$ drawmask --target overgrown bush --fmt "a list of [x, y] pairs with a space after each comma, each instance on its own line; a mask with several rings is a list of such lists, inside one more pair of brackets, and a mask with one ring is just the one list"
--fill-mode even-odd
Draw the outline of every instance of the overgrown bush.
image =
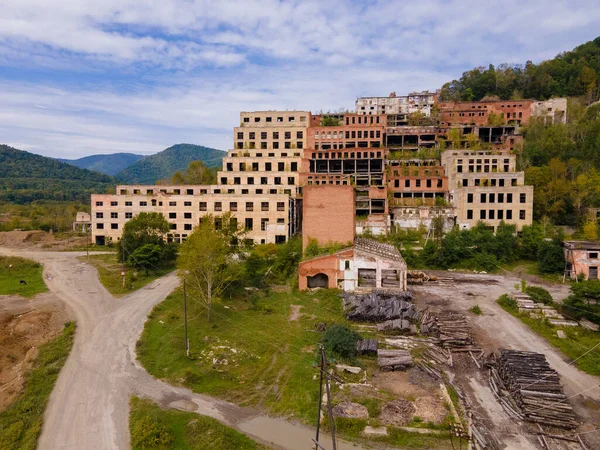
[[525, 293], [531, 297], [535, 302], [539, 303], [543, 303], [547, 305], [553, 305], [554, 301], [551, 295], [548, 291], [541, 287], [533, 286], [529, 286], [525, 289]]
[[508, 311], [514, 312], [518, 312], [518, 306], [517, 302], [506, 294], [504, 294], [498, 298], [497, 303], [504, 309]]
[[132, 427], [131, 434], [131, 440], [132, 448], [145, 448], [149, 449], [154, 448], [163, 448], [167, 446], [172, 442], [173, 438], [169, 431], [154, 418], [148, 415], [135, 422]]
[[322, 341], [327, 351], [343, 358], [350, 358], [356, 356], [356, 342], [362, 338], [357, 332], [344, 325], [338, 324], [333, 324], [328, 327], [325, 332]]

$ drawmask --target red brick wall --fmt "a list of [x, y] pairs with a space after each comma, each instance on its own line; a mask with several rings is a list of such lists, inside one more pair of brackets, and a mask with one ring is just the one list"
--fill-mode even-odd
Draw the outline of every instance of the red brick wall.
[[328, 276], [328, 288], [337, 288], [337, 278], [343, 278], [343, 271], [339, 269], [339, 261], [342, 259], [351, 259], [353, 254], [353, 249], [348, 249], [348, 250], [331, 255], [327, 255], [303, 261], [299, 264], [299, 269], [298, 273], [299, 279], [299, 290], [304, 290], [308, 288], [308, 281], [307, 277], [317, 275], [318, 273], [322, 273]]
[[306, 248], [309, 239], [316, 239], [321, 246], [330, 243], [348, 243], [354, 241], [355, 229], [355, 196], [353, 187], [349, 185], [311, 185], [303, 187], [303, 220], [302, 224], [303, 248]]

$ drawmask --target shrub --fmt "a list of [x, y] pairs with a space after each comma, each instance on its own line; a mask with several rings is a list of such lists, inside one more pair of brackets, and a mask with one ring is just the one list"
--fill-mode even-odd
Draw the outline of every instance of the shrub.
[[525, 289], [525, 293], [531, 297], [534, 301], [539, 303], [543, 303], [547, 305], [554, 305], [553, 299], [551, 295], [548, 291], [543, 288], [535, 286], [529, 286]]
[[510, 311], [517, 312], [518, 310], [518, 306], [515, 300], [511, 298], [506, 294], [503, 294], [503, 295], [499, 297], [497, 301], [500, 306], [504, 309]]
[[326, 329], [322, 341], [326, 349], [332, 353], [344, 358], [350, 358], [356, 356], [356, 347], [357, 341], [362, 338], [358, 333], [344, 325], [338, 324], [333, 324]]
[[479, 305], [475, 305], [469, 309], [469, 311], [476, 315], [482, 315], [483, 312]]
[[132, 441], [131, 443], [133, 448], [147, 448], [166, 447], [173, 439], [171, 435], [165, 427], [159, 424], [155, 418], [146, 415], [140, 420], [135, 422], [132, 428]]

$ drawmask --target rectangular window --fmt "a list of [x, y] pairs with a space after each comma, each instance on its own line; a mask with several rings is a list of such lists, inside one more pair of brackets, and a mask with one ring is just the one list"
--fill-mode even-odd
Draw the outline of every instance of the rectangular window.
[[96, 206], [103, 206], [103, 202], [99, 201], [97, 201], [96, 204]]
[[130, 201], [126, 201], [125, 204], [125, 206], [132, 206], [132, 202]]
[[288, 177], [287, 184], [289, 185], [293, 185], [295, 184], [295, 180], [294, 177]]
[[192, 202], [190, 201], [185, 201], [184, 204], [184, 206], [192, 206]]
[[497, 213], [497, 219], [499, 220], [503, 220], [504, 217], [503, 216], [504, 211], [502, 210], [498, 210]]
[[245, 229], [248, 230], [253, 230], [253, 219], [251, 218], [246, 218], [245, 221]]
[[261, 177], [261, 185], [267, 185], [268, 183], [268, 178], [266, 177]]
[[177, 215], [175, 212], [170, 212], [169, 215], [169, 219], [176, 219]]
[[498, 203], [504, 203], [504, 193], [498, 193]]
[[508, 220], [512, 220], [512, 210], [507, 210], [506, 213], [506, 219]]
[[467, 218], [468, 220], [472, 220], [473, 218], [473, 210], [467, 210]]
[[275, 177], [274, 180], [274, 184], [277, 185], [281, 185], [281, 177]]
[[187, 219], [191, 219], [192, 217], [192, 213], [190, 212], [185, 212], [184, 214], [184, 218]]
[[407, 179], [405, 181], [405, 187], [408, 188], [410, 187], [410, 181], [411, 180]]
[[272, 169], [272, 163], [270, 162], [266, 162], [265, 165], [265, 171], [271, 171]]
[[130, 212], [126, 212], [125, 214], [125, 218], [127, 219], [131, 219], [132, 217], [132, 213]]
[[488, 214], [488, 218], [491, 220], [493, 220], [495, 217], [495, 210], [489, 210]]
[[222, 212], [222, 202], [215, 202], [214, 207], [214, 211], [220, 212], [221, 210]]
[[261, 211], [269, 211], [269, 202], [261, 202]]
[[291, 139], [291, 132], [287, 131], [285, 132], [284, 133], [284, 139]]
[[486, 218], [486, 210], [480, 210], [480, 218], [481, 220], [485, 220]]
[[519, 215], [519, 219], [521, 220], [525, 220], [526, 216], [526, 211], [524, 210], [520, 210]]
[[495, 193], [490, 193], [489, 196], [489, 203], [495, 203]]
[[140, 207], [144, 207], [147, 206], [147, 202], [145, 201], [140, 201]]
[[192, 224], [184, 224], [184, 230], [192, 230]]
[[102, 223], [97, 223], [96, 226], [97, 229], [104, 229], [104, 224]]
[[526, 195], [525, 193], [521, 193], [520, 196], [520, 203], [526, 203]]
[[513, 194], [511, 193], [507, 193], [507, 203], [512, 203], [513, 201]]
[[101, 212], [96, 212], [96, 218], [99, 219], [97, 218], [102, 219], [103, 217], [103, 213]]
[[111, 218], [116, 218], [114, 219], [118, 218], [118, 213], [116, 212], [111, 212]]
[[284, 211], [285, 209], [285, 202], [277, 202], [277, 211]]
[[207, 211], [207, 202], [199, 202], [199, 210], [202, 211]]
[[229, 206], [229, 210], [232, 211], [237, 211], [237, 202], [230, 202]]
[[118, 202], [114, 201], [111, 201], [111, 206], [118, 206]]
[[261, 218], [261, 231], [266, 231], [269, 219], [267, 218]]
[[118, 229], [118, 224], [116, 223], [111, 223], [111, 229], [115, 229], [114, 230]]
[[474, 194], [471, 193], [467, 194], [467, 203], [473, 203], [473, 195]]
[[590, 252], [588, 256], [589, 259], [597, 259], [598, 257], [598, 253], [596, 252]]
[[246, 202], [246, 211], [252, 212], [254, 210], [253, 207], [253, 202]]
[[486, 195], [487, 194], [484, 193], [480, 194], [480, 203], [486, 203]]

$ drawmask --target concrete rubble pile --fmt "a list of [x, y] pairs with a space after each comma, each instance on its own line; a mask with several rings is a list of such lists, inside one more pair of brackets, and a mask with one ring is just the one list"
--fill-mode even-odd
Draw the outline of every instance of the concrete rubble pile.
[[[346, 313], [346, 317], [350, 320], [365, 322], [379, 322], [395, 320], [406, 321], [411, 320], [413, 321], [418, 319], [419, 315], [412, 302], [412, 294], [409, 292], [397, 292], [373, 291], [366, 294], [342, 293], [343, 302], [343, 306]], [[402, 321], [398, 324], [402, 327]]]
[[567, 401], [568, 397], [564, 394], [558, 373], [550, 367], [544, 355], [539, 353], [504, 349], [500, 349], [499, 353], [491, 363], [490, 376], [490, 384], [495, 394], [506, 411], [515, 418], [552, 426], [568, 429], [573, 429], [577, 427], [574, 412], [571, 406]]

